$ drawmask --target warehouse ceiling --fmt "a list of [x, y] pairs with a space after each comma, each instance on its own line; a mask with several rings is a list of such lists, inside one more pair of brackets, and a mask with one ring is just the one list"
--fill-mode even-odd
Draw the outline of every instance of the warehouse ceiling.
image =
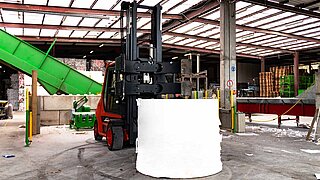
[[[25, 40], [45, 46], [56, 38], [58, 45], [90, 46], [105, 48], [106, 51], [118, 47], [120, 37], [119, 32], [120, 24], [119, 20], [121, 0], [38, 0], [0, 0], [0, 28]], [[320, 21], [319, 0], [245, 0], [236, 2], [236, 40], [237, 44], [236, 51], [238, 57], [248, 59], [270, 58], [282, 56], [289, 56], [296, 51], [306, 52], [313, 48], [312, 54], [317, 53], [320, 45]], [[219, 20], [220, 16], [219, 1], [215, 0], [137, 0], [139, 4], [153, 6], [159, 3], [163, 6], [162, 12], [163, 38], [164, 53], [168, 58], [173, 54], [181, 56], [187, 52], [196, 52], [204, 54], [209, 58], [214, 57], [219, 57], [220, 51], [220, 45], [219, 41], [220, 35]], [[149, 12], [141, 10], [138, 14], [138, 35], [143, 38], [149, 33], [150, 25]], [[96, 52], [88, 49], [78, 53], [81, 57], [93, 56]]]

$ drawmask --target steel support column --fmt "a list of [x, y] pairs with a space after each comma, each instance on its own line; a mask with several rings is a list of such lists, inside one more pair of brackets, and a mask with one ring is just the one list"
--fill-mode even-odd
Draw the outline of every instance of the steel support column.
[[265, 72], [265, 58], [263, 57], [261, 57], [261, 72]]
[[299, 84], [299, 52], [295, 52], [294, 55], [294, 88], [295, 96], [299, 95], [298, 94]]
[[[196, 62], [197, 66], [197, 70], [196, 73], [199, 73], [200, 71], [200, 54], [197, 54], [197, 64]], [[200, 91], [200, 80], [198, 76], [197, 79], [197, 91]]]
[[[230, 91], [236, 90], [236, 84], [237, 86], [236, 77], [236, 43], [235, 38], [236, 40], [235, 6], [235, 2], [230, 0], [222, 0], [220, 4], [220, 50], [221, 48], [220, 55], [220, 83], [221, 111], [221, 116], [222, 126], [228, 128], [232, 127], [231, 115], [229, 115], [232, 109], [231, 98], [230, 99], [231, 94]], [[233, 102], [237, 102], [235, 101], [236, 96], [232, 95]]]

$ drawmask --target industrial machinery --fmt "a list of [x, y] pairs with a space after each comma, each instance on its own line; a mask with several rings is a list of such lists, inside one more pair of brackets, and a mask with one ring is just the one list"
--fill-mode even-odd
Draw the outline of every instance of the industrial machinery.
[[[94, 128], [94, 135], [96, 140], [100, 140], [105, 136], [107, 140], [107, 145], [110, 150], [117, 150], [122, 149], [124, 144], [132, 145], [135, 144], [137, 133], [137, 104], [136, 100], [139, 98], [161, 98], [161, 94], [175, 94], [180, 93], [181, 89], [180, 83], [175, 83], [175, 74], [180, 72], [181, 67], [180, 62], [162, 62], [161, 20], [161, 7], [159, 4], [153, 7], [140, 5], [135, 2], [122, 2], [120, 19], [121, 27], [121, 48], [122, 52], [115, 62], [107, 64], [105, 79], [101, 96], [96, 112], [97, 118]], [[151, 38], [149, 42], [149, 55], [146, 57], [140, 57], [137, 34], [137, 8], [149, 10], [151, 17]]]
[[72, 118], [70, 122], [70, 128], [80, 129], [81, 128], [93, 128], [96, 120], [95, 112], [91, 112], [90, 110], [91, 110], [90, 106], [85, 105], [88, 101], [87, 97], [85, 96], [78, 100], [73, 102], [73, 105]]
[[[237, 108], [239, 112], [243, 112], [249, 115], [249, 119], [251, 120], [251, 114], [255, 113], [272, 114], [277, 114], [278, 116], [278, 127], [280, 127], [282, 119], [281, 118], [282, 115], [306, 116], [314, 116], [315, 110], [315, 99], [311, 99], [291, 98], [273, 98], [253, 97], [241, 97], [237, 98]], [[299, 121], [298, 117], [296, 120], [298, 126]]]

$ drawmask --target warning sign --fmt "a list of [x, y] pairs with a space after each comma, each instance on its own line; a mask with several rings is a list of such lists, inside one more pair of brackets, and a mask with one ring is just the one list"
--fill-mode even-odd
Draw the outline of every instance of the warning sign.
[[233, 81], [232, 80], [228, 80], [227, 83], [227, 85], [229, 88], [233, 86]]

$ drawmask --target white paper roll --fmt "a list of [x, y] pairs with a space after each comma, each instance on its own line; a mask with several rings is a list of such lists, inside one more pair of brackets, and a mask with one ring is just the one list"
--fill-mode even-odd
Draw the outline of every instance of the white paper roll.
[[222, 164], [220, 154], [222, 137], [219, 132], [219, 127], [220, 123], [218, 109], [218, 100], [214, 99], [138, 99], [138, 129], [137, 152], [137, 159], [136, 166], [137, 170], [143, 174], [155, 177], [182, 178], [191, 178], [207, 176], [220, 172], [222, 169]]

